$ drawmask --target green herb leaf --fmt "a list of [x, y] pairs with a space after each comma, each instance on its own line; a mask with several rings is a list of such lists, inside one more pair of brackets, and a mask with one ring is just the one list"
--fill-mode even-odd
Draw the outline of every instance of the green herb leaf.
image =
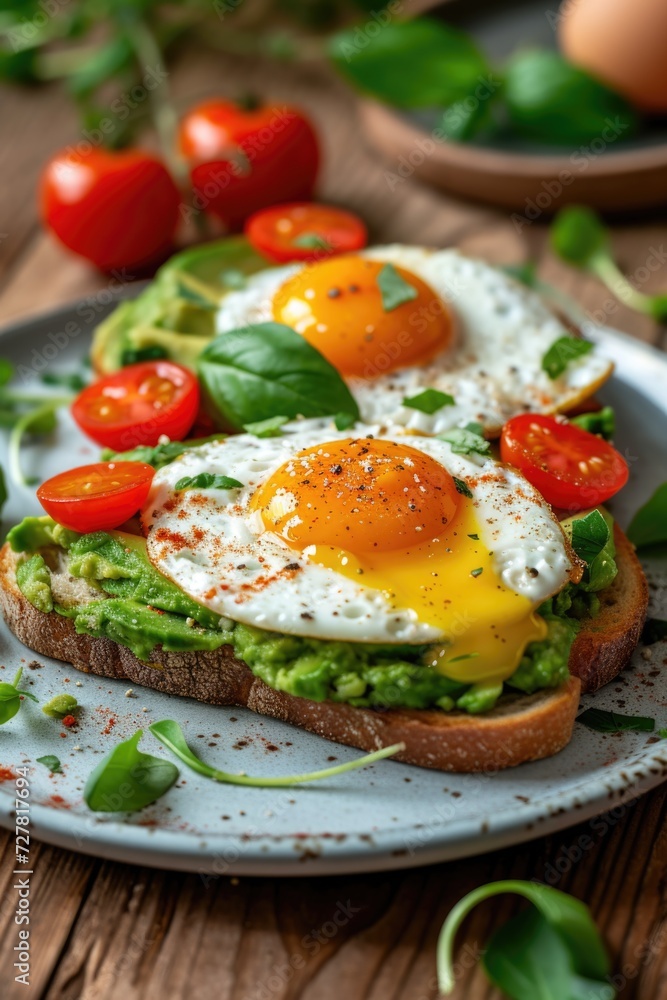
[[42, 382], [46, 385], [62, 387], [77, 392], [81, 391], [88, 383], [80, 373], [44, 373], [41, 378]]
[[75, 713], [79, 708], [77, 700], [74, 696], [62, 693], [55, 696], [42, 707], [42, 712], [48, 716], [54, 718], [62, 718], [68, 715]]
[[249, 423], [244, 425], [245, 431], [254, 435], [259, 438], [266, 438], [280, 436], [283, 425], [288, 422], [289, 418], [284, 416], [276, 416], [265, 420]]
[[155, 446], [140, 446], [125, 452], [116, 452], [111, 449], [104, 449], [101, 456], [103, 461], [136, 461], [151, 465], [157, 470], [169, 464], [182, 454], [187, 451], [212, 441], [220, 441], [225, 439], [226, 435], [219, 433], [212, 436], [188, 440], [184, 442], [175, 441]]
[[216, 338], [201, 354], [198, 367], [206, 405], [220, 425], [241, 428], [246, 424], [282, 415], [291, 419], [299, 416], [312, 417], [348, 413], [359, 419], [358, 407], [343, 379], [333, 366], [301, 336], [287, 326], [269, 322], [226, 333]]
[[138, 744], [142, 735], [141, 729], [134, 736], [118, 745], [98, 765], [87, 780], [84, 792], [84, 799], [90, 810], [104, 812], [132, 812], [151, 804], [167, 792], [177, 779], [179, 772], [177, 767], [171, 762], [139, 751]]
[[583, 268], [590, 266], [592, 261], [599, 255], [608, 253], [608, 233], [596, 212], [586, 206], [573, 205], [562, 209], [555, 217], [550, 230], [550, 241], [553, 251], [563, 260], [573, 266]]
[[60, 760], [56, 756], [50, 755], [46, 755], [36, 759], [38, 763], [40, 763], [47, 767], [51, 773], [62, 773], [62, 768]]
[[406, 281], [391, 263], [386, 263], [377, 275], [377, 283], [381, 293], [382, 305], [385, 312], [392, 311], [405, 303], [416, 299], [418, 295], [417, 289]]
[[465, 481], [453, 476], [453, 479], [457, 492], [471, 499], [473, 498], [473, 494], [468, 485]]
[[167, 359], [169, 355], [167, 350], [158, 344], [141, 348], [127, 348], [122, 351], [120, 364], [123, 367], [146, 361]]
[[606, 440], [611, 440], [615, 432], [615, 412], [613, 408], [609, 406], [605, 406], [600, 411], [581, 414], [570, 418], [570, 422], [575, 424], [590, 433], [602, 436]]
[[0, 725], [4, 724], [16, 715], [20, 709], [22, 696], [35, 701], [37, 700], [33, 694], [18, 688], [22, 674], [22, 668], [19, 668], [12, 682], [0, 682]]
[[215, 489], [228, 490], [242, 488], [244, 484], [233, 478], [223, 475], [204, 472], [192, 477], [184, 477], [177, 481], [175, 485], [176, 490], [186, 490], [194, 488], [201, 489]]
[[468, 534], [468, 536], [467, 537], [473, 540], [479, 540], [479, 535], [476, 533], [472, 533], [474, 534]]
[[652, 732], [655, 727], [655, 719], [639, 716], [628, 716], [591, 707], [576, 717], [576, 721], [595, 731], [612, 733], [628, 731], [639, 731]]
[[406, 108], [444, 107], [469, 96], [479, 84], [479, 79], [489, 73], [489, 67], [470, 36], [437, 20], [425, 18], [395, 21], [390, 19], [373, 35], [365, 33], [363, 27], [355, 26], [337, 34], [330, 41], [329, 52], [336, 66], [353, 84], [395, 107]]
[[667, 638], [667, 620], [648, 618], [643, 629], [641, 640], [644, 645], [650, 645]]
[[667, 482], [660, 485], [652, 496], [636, 513], [627, 530], [627, 535], [631, 542], [638, 548], [659, 545], [667, 542]]
[[150, 725], [150, 730], [158, 740], [194, 771], [219, 782], [258, 787], [284, 787], [299, 783], [315, 781], [351, 771], [391, 756], [404, 749], [404, 744], [397, 744], [380, 750], [344, 764], [308, 773], [286, 777], [253, 777], [225, 772], [214, 768], [201, 761], [188, 746], [180, 726], [174, 720], [164, 720]]
[[476, 568], [471, 571], [470, 575], [475, 578], [479, 577], [483, 572], [483, 568]]
[[585, 517], [577, 518], [572, 522], [572, 545], [576, 554], [588, 564], [592, 563], [608, 543], [611, 532], [609, 526], [600, 511], [596, 509], [591, 511]]
[[453, 429], [439, 436], [440, 439], [450, 444], [452, 451], [456, 454], [466, 455], [476, 453], [482, 455], [488, 455], [491, 451], [491, 444], [482, 436], [466, 428], [453, 428]]
[[432, 415], [445, 406], [455, 405], [454, 397], [448, 394], [432, 388], [429, 388], [412, 397], [404, 398], [403, 405], [412, 409], [418, 410], [427, 414]]
[[638, 117], [627, 101], [584, 70], [574, 66], [555, 50], [526, 50], [518, 53], [510, 59], [505, 69], [504, 97], [510, 122], [521, 136], [552, 147], [561, 145], [571, 147], [590, 143], [592, 138], [603, 134], [609, 136], [610, 120], [614, 127], [610, 141], [621, 142], [635, 133], [639, 125]]
[[555, 341], [543, 356], [542, 363], [542, 370], [553, 380], [559, 377], [566, 369], [571, 362], [589, 353], [593, 349], [593, 344], [580, 338], [564, 336]]
[[539, 284], [537, 276], [537, 264], [535, 260], [530, 260], [523, 263], [512, 265], [506, 265], [501, 269], [506, 273], [527, 287], [532, 288], [536, 288]]
[[565, 942], [544, 916], [532, 906], [528, 910], [521, 912], [493, 934], [486, 947], [483, 959], [483, 966], [491, 982], [513, 1000], [571, 1000], [570, 985], [572, 974], [571, 957]]
[[334, 424], [337, 430], [342, 431], [352, 427], [357, 421], [357, 417], [348, 413], [339, 413], [334, 418]]
[[667, 728], [663, 728], [657, 731], [657, 735], [661, 738], [667, 738]]
[[301, 234], [293, 240], [293, 245], [300, 248], [311, 249], [319, 249], [328, 251], [332, 249], [331, 244], [321, 235], [314, 232], [306, 232]]
[[[560, 891], [538, 883], [516, 880], [505, 880], [484, 885], [470, 892], [458, 902], [450, 912], [442, 928], [439, 938], [437, 952], [438, 980], [441, 993], [446, 996], [454, 989], [456, 982], [454, 972], [454, 944], [457, 931], [468, 913], [479, 903], [496, 895], [509, 892], [523, 896], [535, 907], [561, 940], [568, 952], [572, 970], [575, 976], [600, 981], [609, 974], [609, 962], [601, 938], [588, 909], [582, 902]], [[516, 993], [517, 997], [533, 1000], [543, 995], [534, 991], [529, 994]], [[570, 1000], [570, 994], [565, 992], [558, 995], [557, 1000]], [[525, 957], [532, 967], [533, 955]], [[546, 992], [545, 997], [551, 998], [551, 994]]]

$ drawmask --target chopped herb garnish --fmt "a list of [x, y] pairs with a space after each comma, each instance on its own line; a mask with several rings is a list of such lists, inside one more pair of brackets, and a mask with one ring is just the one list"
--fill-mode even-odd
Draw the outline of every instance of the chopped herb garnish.
[[46, 755], [36, 759], [38, 763], [40, 763], [47, 767], [51, 773], [62, 773], [61, 763], [57, 756], [50, 755]]
[[474, 534], [468, 534], [467, 538], [468, 537], [471, 539], [476, 541], [479, 540], [479, 535], [476, 533], [472, 533]]
[[547, 351], [542, 360], [542, 368], [553, 381], [563, 373], [571, 362], [583, 356], [591, 351], [593, 347], [592, 343], [583, 339], [569, 336], [563, 336], [556, 340]]
[[223, 475], [203, 472], [193, 477], [184, 477], [177, 481], [174, 488], [179, 491], [195, 488], [202, 489], [209, 489], [207, 488], [227, 490], [241, 488], [244, 484], [233, 478]]
[[457, 492], [471, 499], [473, 496], [472, 492], [469, 487], [465, 481], [453, 476], [453, 479]]
[[447, 663], [455, 663], [466, 660], [478, 657], [480, 654], [477, 652], [473, 652], [459, 655], [448, 660], [447, 659]]
[[394, 310], [403, 304], [417, 298], [418, 294], [417, 289], [406, 281], [391, 263], [386, 263], [377, 275], [377, 283], [381, 293], [383, 310], [387, 312]]
[[474, 453], [482, 455], [488, 455], [492, 449], [490, 443], [482, 436], [468, 428], [455, 428], [439, 436], [439, 439], [449, 443], [452, 450], [455, 454], [465, 455]]
[[646, 621], [642, 634], [641, 640], [644, 645], [651, 645], [659, 641], [667, 638], [667, 620], [649, 618]]
[[293, 246], [306, 249], [319, 249], [329, 251], [333, 248], [331, 244], [326, 238], [319, 234], [314, 232], [304, 232], [293, 240]]
[[483, 568], [480, 567], [472, 570], [470, 575], [475, 578], [480, 576], [483, 572]]
[[627, 716], [595, 708], [585, 710], [576, 720], [594, 731], [613, 733], [627, 731], [641, 731], [652, 732], [655, 727], [655, 719], [639, 716]]
[[288, 422], [289, 418], [285, 416], [277, 416], [268, 418], [264, 420], [250, 423], [244, 425], [245, 431], [254, 435], [259, 438], [266, 438], [280, 436], [282, 426]]
[[429, 388], [412, 397], [404, 398], [403, 405], [409, 408], [418, 410], [427, 414], [432, 415], [445, 406], [455, 405], [455, 399], [450, 395], [433, 388]]

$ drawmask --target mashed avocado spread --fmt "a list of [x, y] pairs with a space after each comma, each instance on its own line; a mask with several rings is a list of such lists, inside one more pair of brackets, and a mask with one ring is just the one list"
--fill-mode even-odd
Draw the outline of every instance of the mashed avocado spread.
[[[138, 658], [146, 661], [157, 645], [167, 651], [215, 650], [228, 644], [256, 675], [274, 689], [317, 701], [332, 700], [357, 706], [459, 709], [474, 713], [490, 710], [503, 690], [503, 685], [463, 685], [428, 667], [430, 647], [337, 642], [305, 638], [264, 631], [223, 618], [194, 601], [153, 567], [147, 558], [144, 538], [117, 531], [77, 535], [47, 517], [28, 517], [7, 534], [12, 550], [24, 554], [17, 568], [17, 585], [28, 601], [42, 612], [54, 611], [71, 619], [77, 632], [110, 639], [130, 649]], [[597, 614], [599, 601], [595, 593], [608, 585], [616, 574], [611, 517], [606, 512], [596, 510], [563, 523], [576, 551], [588, 562], [582, 582], [570, 585], [539, 608], [549, 627], [547, 639], [529, 644], [515, 673], [506, 682], [508, 688], [529, 692], [557, 686], [567, 679], [569, 652], [582, 618]]]

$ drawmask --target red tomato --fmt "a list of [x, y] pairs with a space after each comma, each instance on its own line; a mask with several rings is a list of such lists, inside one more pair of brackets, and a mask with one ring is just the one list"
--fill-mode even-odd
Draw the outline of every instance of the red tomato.
[[57, 153], [48, 163], [42, 176], [40, 190], [42, 220], [66, 247], [89, 260], [103, 271], [126, 268], [141, 268], [165, 256], [171, 247], [179, 218], [180, 194], [167, 169], [159, 159], [141, 150], [111, 152], [97, 147], [83, 153], [70, 148]]
[[276, 262], [319, 260], [338, 254], [355, 251], [365, 247], [367, 242], [367, 231], [365, 225], [359, 217], [347, 211], [316, 203], [301, 202], [277, 206], [257, 212], [245, 224], [245, 235], [256, 250]]
[[146, 500], [155, 471], [151, 466], [140, 462], [108, 462], [81, 466], [55, 476], [43, 483], [37, 491], [37, 497], [45, 510], [55, 521], [67, 528], [82, 533], [117, 528], [135, 514], [142, 506]]
[[82, 391], [72, 405], [72, 414], [77, 423], [86, 434], [99, 444], [117, 451], [125, 451], [141, 445], [155, 446], [164, 434], [172, 440], [182, 440], [193, 425], [199, 409], [199, 386], [195, 375], [187, 369], [170, 361], [158, 360], [130, 365], [118, 372], [103, 377]]
[[192, 183], [196, 193], [195, 207], [208, 211], [222, 219], [231, 230], [239, 230], [248, 216], [261, 209], [277, 203], [311, 199], [319, 164], [319, 149], [316, 136], [308, 119], [297, 108], [269, 104], [249, 111], [229, 101], [213, 99], [196, 106], [182, 120], [179, 134], [180, 150], [190, 163]]
[[603, 503], [620, 490], [627, 482], [629, 471], [625, 461], [618, 451], [601, 438], [561, 419], [552, 416], [524, 414], [511, 419], [504, 425], [501, 437], [501, 458], [518, 468], [551, 505], [574, 512]]

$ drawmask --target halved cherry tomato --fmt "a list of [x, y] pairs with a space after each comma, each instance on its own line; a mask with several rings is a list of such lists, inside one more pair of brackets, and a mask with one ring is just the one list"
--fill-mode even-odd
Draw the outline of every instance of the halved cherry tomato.
[[72, 414], [77, 423], [86, 434], [99, 444], [117, 451], [125, 451], [140, 445], [155, 446], [164, 434], [172, 440], [181, 440], [193, 425], [199, 409], [199, 386], [195, 375], [187, 369], [170, 361], [158, 360], [133, 364], [111, 375], [105, 376], [83, 390], [72, 405]]
[[82, 533], [117, 528], [135, 514], [146, 501], [155, 471], [150, 465], [138, 462], [111, 462], [92, 464], [75, 468], [55, 476], [43, 483], [37, 490], [37, 497], [45, 510], [55, 521], [67, 528]]
[[191, 166], [191, 179], [195, 192], [194, 207], [219, 216], [231, 230], [240, 230], [244, 222], [252, 213], [274, 204], [309, 199], [312, 195], [319, 164], [319, 147], [315, 133], [308, 119], [299, 109], [285, 105], [266, 105], [248, 108], [223, 99], [211, 99], [191, 109], [182, 120], [179, 131], [180, 150]]
[[545, 415], [523, 414], [510, 419], [503, 427], [501, 438], [501, 460], [516, 466], [551, 505], [574, 512], [603, 503], [619, 491], [627, 481], [629, 473], [628, 466], [619, 452], [604, 440], [563, 419]]
[[89, 260], [103, 271], [127, 268], [141, 269], [168, 255], [179, 219], [180, 193], [164, 164], [156, 157], [140, 149], [113, 152], [98, 148], [81, 151], [69, 148], [54, 155], [45, 167], [40, 186], [41, 213], [43, 221], [66, 247]]
[[367, 232], [365, 224], [354, 214], [334, 207], [315, 203], [302, 202], [286, 204], [265, 209], [253, 215], [246, 223], [245, 234], [255, 249], [273, 261], [280, 263], [291, 261], [319, 259], [361, 249], [367, 245]]

